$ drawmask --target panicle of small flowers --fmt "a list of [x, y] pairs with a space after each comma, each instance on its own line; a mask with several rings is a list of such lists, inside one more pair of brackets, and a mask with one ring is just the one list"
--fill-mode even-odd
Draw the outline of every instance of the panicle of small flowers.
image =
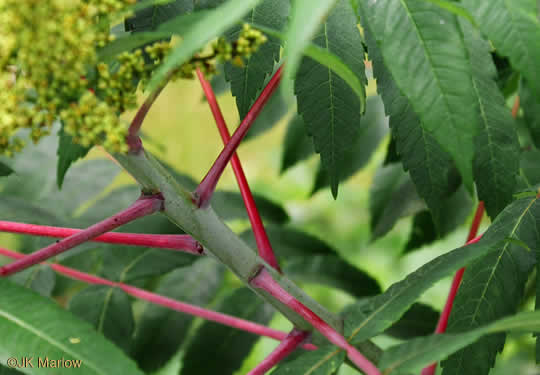
[[[0, 107], [0, 155], [11, 155], [23, 148], [24, 142], [20, 137], [19, 129], [28, 129], [30, 139], [35, 143], [48, 134], [55, 120], [61, 120], [65, 131], [72, 136], [74, 141], [86, 147], [101, 145], [111, 152], [125, 152], [129, 149], [125, 141], [129, 126], [120, 119], [120, 114], [136, 106], [136, 92], [139, 85], [144, 86], [157, 66], [162, 63], [173, 47], [175, 42], [161, 41], [140, 49], [118, 55], [114, 63], [109, 65], [98, 61], [97, 49], [104, 46], [114, 38], [110, 34], [111, 16], [126, 9], [137, 0], [0, 0]], [[193, 78], [197, 67], [207, 76], [215, 74], [217, 61], [229, 61], [242, 66], [244, 57], [249, 57], [267, 39], [261, 32], [244, 25], [236, 41], [229, 43], [224, 38], [220, 38], [175, 71], [170, 79]]]
[[[136, 0], [0, 0], [0, 81], [0, 154], [9, 155], [21, 149], [23, 141], [14, 135], [22, 128], [30, 129], [30, 137], [33, 142], [48, 134], [59, 113], [79, 105], [80, 100], [89, 90], [88, 81], [84, 78], [89, 67], [97, 63], [96, 46], [103, 45], [110, 39], [107, 22], [102, 22], [113, 12], [124, 8]], [[101, 134], [98, 144], [106, 144], [107, 134]], [[81, 134], [71, 133], [77, 137]]]

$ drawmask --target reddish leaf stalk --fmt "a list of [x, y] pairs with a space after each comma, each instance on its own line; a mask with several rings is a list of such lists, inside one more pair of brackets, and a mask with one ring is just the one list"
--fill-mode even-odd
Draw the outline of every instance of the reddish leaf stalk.
[[116, 214], [111, 217], [91, 226], [88, 228], [50, 245], [10, 264], [0, 267], [0, 276], [7, 276], [20, 271], [64, 252], [78, 245], [88, 241], [127, 223], [137, 219], [154, 213], [162, 209], [163, 205], [163, 197], [159, 194], [150, 196], [143, 196], [136, 201], [127, 209]]
[[[221, 324], [280, 341], [287, 339], [287, 333], [276, 330], [245, 320], [178, 301], [125, 284], [111, 281], [106, 279], [69, 268], [59, 264], [49, 263], [43, 263], [50, 266], [54, 271], [76, 280], [95, 285], [103, 285], [120, 288], [134, 297], [140, 299], [180, 312], [192, 315]], [[26, 255], [1, 248], [0, 249], [0, 255], [16, 259], [24, 259]], [[304, 344], [302, 347], [307, 350], [317, 350], [316, 346], [312, 344]]]
[[266, 269], [262, 268], [260, 272], [251, 280], [251, 285], [256, 288], [262, 289], [287, 306], [297, 313], [307, 321], [333, 344], [345, 350], [349, 359], [360, 369], [367, 375], [381, 375], [377, 367], [358, 351], [355, 347], [348, 343], [344, 337], [308, 308], [297, 300], [279, 285], [271, 276]]
[[[91, 241], [115, 244], [158, 248], [165, 249], [182, 251], [198, 255], [203, 255], [203, 247], [194, 239], [188, 235], [168, 235], [146, 234], [109, 232], [92, 239]], [[0, 232], [6, 232], [57, 238], [63, 238], [71, 236], [82, 231], [81, 229], [77, 229], [29, 224], [6, 221], [0, 221]]]
[[139, 153], [142, 149], [142, 142], [139, 136], [139, 132], [143, 122], [150, 109], [166, 85], [166, 83], [163, 83], [152, 92], [151, 92], [139, 109], [131, 123], [128, 132], [126, 139], [130, 152], [135, 153]]
[[[251, 190], [239, 159], [238, 155], [234, 153], [231, 159], [232, 166], [248, 215], [260, 255], [266, 262], [281, 273], [281, 270], [263, 224], [262, 220], [255, 203]], [[207, 99], [215, 120], [222, 139], [225, 146], [230, 140], [230, 135], [226, 123], [212, 87], [198, 68], [197, 75]]]
[[275, 350], [252, 370], [246, 375], [263, 375], [289, 355], [299, 347], [303, 342], [309, 338], [310, 334], [309, 332], [301, 331], [294, 328], [281, 343], [277, 346]]
[[282, 75], [282, 67], [280, 67], [263, 90], [252, 106], [243, 120], [210, 169], [193, 194], [194, 203], [199, 207], [204, 208], [208, 206], [211, 197], [216, 187], [217, 183], [229, 161], [230, 160], [249, 129], [265, 105], [280, 83]]
[[[456, 273], [453, 279], [449, 293], [444, 307], [441, 313], [435, 332], [436, 334], [445, 333], [450, 315], [452, 310], [455, 298], [464, 274], [465, 268], [461, 268]], [[484, 204], [481, 200], [477, 207], [473, 221], [471, 225], [467, 239], [467, 245], [477, 242], [482, 236], [476, 236], [484, 213]], [[422, 370], [421, 375], [434, 375], [437, 367], [437, 363], [433, 363]]]

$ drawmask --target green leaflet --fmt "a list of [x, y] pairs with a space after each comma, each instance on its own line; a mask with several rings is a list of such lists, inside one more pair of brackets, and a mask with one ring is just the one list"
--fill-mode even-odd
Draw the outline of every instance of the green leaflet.
[[198, 50], [202, 48], [215, 37], [224, 32], [238, 21], [261, 0], [231, 0], [210, 11], [204, 17], [193, 24], [188, 31], [183, 34], [183, 39], [181, 43], [171, 51], [170, 55], [165, 59], [163, 63], [154, 73], [148, 85], [150, 91], [154, 90], [163, 80], [168, 73], [185, 62]]
[[[178, 350], [185, 341], [194, 320], [193, 316], [175, 311], [158, 305], [147, 303], [143, 313], [138, 323], [131, 352], [141, 368], [147, 372], [154, 371], [162, 367]], [[224, 267], [213, 259], [205, 258], [196, 261], [193, 265], [177, 269], [169, 273], [160, 281], [155, 293], [180, 301], [200, 306], [205, 306], [211, 302], [223, 281]]]
[[10, 167], [2, 162], [0, 162], [0, 177], [8, 176], [14, 172]]
[[285, 39], [286, 43], [284, 51], [284, 58], [287, 60], [282, 87], [285, 95], [289, 95], [292, 91], [291, 80], [295, 79], [300, 66], [304, 51], [317, 32], [334, 5], [336, 4], [338, 0], [320, 0], [315, 2], [311, 0], [294, 0], [291, 9], [290, 19]]
[[273, 375], [288, 375], [292, 374], [297, 375], [334, 375], [345, 359], [345, 353], [334, 346], [324, 346], [315, 351], [304, 353], [294, 360], [280, 364], [275, 371], [272, 372]]
[[439, 318], [440, 313], [432, 308], [431, 306], [419, 303], [414, 303], [403, 315], [402, 317], [384, 332], [385, 334], [402, 339], [407, 339], [415, 337], [428, 335], [434, 332]]
[[537, 98], [540, 98], [540, 71], [539, 67], [540, 55], [540, 21], [538, 17], [538, 4], [536, 0], [463, 0], [463, 4], [474, 17], [480, 29], [488, 38], [500, 54], [508, 56], [512, 64], [528, 81]]
[[[346, 334], [353, 343], [361, 342], [382, 332], [398, 319], [419, 296], [437, 281], [487, 254], [494, 254], [502, 250], [515, 249], [516, 245], [508, 241], [509, 238], [519, 240], [527, 244], [530, 248], [535, 248], [536, 244], [530, 242], [531, 232], [537, 233], [537, 219], [540, 214], [540, 204], [535, 196], [520, 199], [508, 206], [495, 220], [483, 237], [478, 243], [460, 248], [443, 255], [424, 265], [401, 281], [393, 285], [384, 293], [359, 303], [348, 310], [348, 318], [345, 323]], [[455, 306], [461, 306], [457, 301]]]
[[373, 69], [374, 75], [377, 80], [377, 88], [384, 102], [386, 113], [389, 115], [393, 138], [396, 143], [397, 152], [401, 157], [405, 170], [409, 171], [418, 193], [425, 201], [428, 206], [439, 233], [443, 232], [443, 223], [446, 219], [446, 214], [443, 203], [457, 188], [460, 184], [459, 177], [449, 154], [443, 150], [433, 135], [428, 131], [411, 106], [409, 100], [404, 96], [386, 67], [378, 46], [373, 38], [370, 30], [365, 29], [365, 37], [369, 51], [369, 56], [373, 63]]
[[[242, 67], [238, 67], [229, 62], [225, 66], [225, 74], [226, 78], [231, 84], [231, 93], [235, 97], [240, 119], [244, 118], [263, 86], [268, 75], [272, 73], [275, 62], [279, 61], [280, 49], [280, 39], [273, 36], [269, 36], [268, 41], [261, 46], [258, 51], [250, 57], [245, 59], [245, 65]], [[245, 22], [260, 24], [280, 31], [286, 23], [289, 10], [289, 0], [261, 0], [261, 2], [250, 11], [244, 18]], [[228, 39], [235, 40], [242, 26], [237, 26], [227, 32]]]
[[425, 203], [419, 198], [415, 188], [408, 174], [404, 172], [400, 164], [395, 163], [378, 169], [373, 180], [370, 190], [369, 210], [370, 212], [371, 241], [381, 237], [391, 230], [396, 223], [400, 218], [415, 214], [425, 208]]
[[[308, 134], [312, 136], [316, 152], [320, 153], [322, 165], [327, 173], [333, 196], [337, 197], [339, 180], [346, 174], [342, 170], [351, 162], [347, 157], [347, 153], [361, 137], [361, 125], [360, 118], [364, 108], [364, 103], [354, 93], [346, 81], [335, 74], [333, 70], [307, 57], [301, 63], [295, 82], [295, 91], [298, 103], [298, 113], [302, 115]], [[345, 0], [339, 0], [326, 20], [314, 36], [313, 43], [323, 49], [338, 56], [354, 73], [361, 82], [366, 82], [363, 62], [364, 54], [359, 31], [356, 24], [356, 20], [349, 2]], [[288, 61], [287, 66], [292, 62]]]
[[[534, 210], [528, 210], [523, 217], [524, 225], [517, 226], [509, 238], [515, 239], [520, 242], [508, 241], [498, 248], [467, 266], [464, 276], [454, 303], [454, 308], [450, 317], [447, 332], [451, 333], [467, 331], [509, 315], [515, 313], [523, 296], [523, 291], [529, 275], [536, 261], [535, 254], [523, 246], [537, 250], [540, 239], [540, 214]], [[487, 374], [494, 365], [496, 355], [503, 349], [505, 341], [505, 334], [500, 334], [482, 338], [476, 343], [456, 353], [443, 362], [443, 375], [459, 374], [468, 375], [480, 375]], [[481, 357], [483, 361], [475, 360]], [[527, 204], [523, 201], [521, 205]]]
[[529, 130], [533, 142], [536, 147], [540, 147], [540, 96], [536, 97], [531, 90], [530, 85], [524, 80], [522, 80], [519, 89], [519, 94], [521, 106], [524, 115], [524, 119], [526, 126]]
[[134, 322], [133, 313], [130, 300], [128, 296], [123, 290], [109, 286], [97, 285], [93, 285], [84, 289], [75, 295], [69, 302], [69, 309], [76, 315], [92, 324], [98, 332], [102, 333], [106, 337], [126, 352], [129, 352], [129, 348], [131, 344], [131, 339], [134, 329]]
[[[425, 365], [442, 359], [459, 349], [464, 347], [476, 341], [483, 336], [499, 332], [517, 332], [524, 333], [540, 331], [540, 312], [523, 312], [511, 317], [499, 320], [479, 328], [458, 334], [441, 334], [424, 337], [411, 340], [399, 345], [394, 346], [385, 351], [380, 362], [380, 366], [384, 374], [403, 374], [418, 373]], [[477, 357], [475, 362], [482, 362], [481, 357]], [[459, 374], [466, 374], [464, 371]]]
[[519, 145], [516, 132], [516, 126], [503, 96], [500, 92], [494, 79], [497, 74], [489, 50], [489, 45], [467, 21], [460, 19], [459, 21], [465, 40], [465, 45], [470, 56], [471, 65], [473, 76], [474, 91], [479, 108], [479, 131], [475, 139], [474, 173], [479, 199], [484, 201], [487, 213], [492, 218], [496, 217], [512, 199], [516, 183], [516, 176], [519, 166]]
[[63, 126], [59, 132], [59, 143], [57, 153], [58, 157], [57, 168], [57, 184], [59, 189], [61, 189], [63, 184], [65, 175], [72, 164], [80, 158], [84, 158], [90, 150], [90, 147], [84, 147], [78, 144], [73, 143], [70, 135], [65, 133], [63, 128]]
[[[343, 161], [337, 177], [340, 182], [344, 181], [352, 176], [367, 164], [383, 139], [388, 132], [388, 121], [385, 115], [383, 104], [379, 96], [370, 96], [366, 102], [366, 112], [360, 121], [360, 133], [355, 142], [352, 142], [343, 153]], [[330, 173], [320, 165], [315, 180], [314, 187], [312, 193], [331, 185], [331, 176], [335, 173]], [[337, 114], [342, 111], [336, 111]]]
[[281, 174], [299, 162], [314, 154], [313, 144], [311, 140], [306, 134], [304, 122], [300, 115], [294, 115], [288, 123], [284, 141], [284, 149], [281, 166]]
[[359, 2], [362, 19], [362, 25], [380, 51], [380, 61], [387, 67], [396, 86], [407, 98], [412, 108], [420, 120], [423, 132], [428, 133], [451, 155], [457, 166], [469, 191], [472, 191], [472, 162], [474, 154], [473, 140], [478, 126], [477, 105], [475, 100], [469, 58], [456, 16], [425, 0], [404, 0], [370, 1]]
[[[213, 375], [217, 374], [232, 375], [241, 365], [259, 338], [251, 333], [241, 331], [212, 322], [205, 322], [197, 331], [196, 336], [186, 350], [182, 361], [183, 365], [180, 375]], [[274, 311], [272, 307], [254, 295], [252, 291], [246, 288], [242, 288], [237, 290], [224, 299], [218, 311], [261, 324], [268, 324]], [[212, 348], [212, 355], [209, 359], [208, 348]]]
[[[94, 330], [90, 324], [78, 319], [72, 314], [64, 310], [52, 301], [42, 297], [32, 291], [16, 285], [5, 279], [0, 279], [0, 290], [2, 290], [2, 299], [0, 305], [0, 329], [2, 336], [0, 343], [0, 350], [2, 363], [10, 357], [20, 358], [39, 353], [43, 357], [47, 356], [51, 359], [81, 360], [81, 367], [76, 370], [80, 374], [95, 374], [106, 375], [123, 373], [137, 375], [142, 374], [133, 361], [126, 356], [117, 348]], [[35, 368], [26, 368], [25, 372], [31, 374], [43, 374], [34, 362]], [[73, 369], [68, 369], [64, 373], [73, 372]]]

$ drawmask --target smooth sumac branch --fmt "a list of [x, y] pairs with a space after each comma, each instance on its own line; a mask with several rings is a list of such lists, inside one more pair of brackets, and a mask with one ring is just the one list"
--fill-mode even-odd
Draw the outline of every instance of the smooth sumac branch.
[[283, 66], [278, 69], [252, 106], [245, 117], [228, 142], [202, 181], [194, 192], [194, 203], [199, 207], [204, 208], [208, 206], [210, 199], [225, 168], [256, 118], [277, 88], [281, 80]]
[[90, 240], [125, 224], [142, 217], [147, 216], [163, 209], [163, 197], [159, 194], [147, 196], [143, 195], [129, 207], [125, 210], [64, 239], [50, 245], [10, 264], [0, 267], [0, 276], [7, 276], [25, 269], [64, 252], [74, 247]]
[[263, 375], [293, 352], [305, 341], [310, 337], [310, 333], [293, 329], [281, 343], [276, 347], [272, 353], [261, 362], [246, 375]]
[[[185, 303], [126, 284], [118, 282], [114, 282], [97, 276], [88, 274], [59, 264], [51, 263], [44, 263], [60, 274], [79, 281], [94, 285], [102, 285], [120, 288], [120, 289], [136, 298], [180, 312], [195, 316], [234, 328], [280, 341], [284, 340], [289, 336], [284, 332], [280, 331], [246, 320]], [[15, 259], [24, 259], [25, 255], [2, 248], [0, 248], [0, 255]], [[316, 350], [317, 346], [307, 343], [301, 346], [307, 350]]]
[[[268, 237], [259, 213], [246, 177], [238, 156], [235, 152], [231, 159], [231, 163], [247, 212], [254, 235], [259, 253], [262, 258], [279, 272], [281, 271], [274, 252]], [[222, 139], [225, 146], [230, 140], [230, 135], [226, 123], [212, 87], [198, 68], [197, 75], [210, 107]]]
[[[189, 235], [156, 234], [123, 233], [113, 232], [109, 232], [92, 239], [89, 241], [134, 246], [150, 247], [173, 250], [182, 251], [198, 255], [202, 255], [204, 251], [202, 246]], [[0, 221], [0, 232], [5, 232], [47, 237], [61, 238], [65, 238], [81, 232], [81, 229], [46, 226], [6, 221]]]
[[365, 357], [338, 332], [307, 307], [291, 295], [275, 281], [266, 269], [262, 268], [251, 280], [251, 285], [256, 288], [262, 289], [297, 313], [307, 321], [333, 344], [346, 351], [348, 358], [360, 369], [367, 375], [382, 375], [373, 363]]

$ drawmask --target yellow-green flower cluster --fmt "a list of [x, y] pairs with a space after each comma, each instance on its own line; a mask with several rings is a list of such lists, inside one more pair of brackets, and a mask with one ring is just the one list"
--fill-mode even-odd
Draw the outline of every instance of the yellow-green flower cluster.
[[36, 142], [50, 131], [52, 124], [62, 109], [74, 102], [77, 104], [82, 96], [88, 91], [88, 82], [84, 78], [89, 67], [97, 62], [96, 46], [101, 45], [110, 39], [108, 27], [102, 20], [112, 12], [122, 9], [136, 0], [0, 0], [0, 93], [0, 153], [9, 155], [21, 148], [21, 139], [15, 140], [14, 135], [20, 128], [29, 128], [31, 132], [31, 139]]
[[[169, 53], [173, 46], [172, 42], [158, 42], [133, 52], [126, 52], [117, 56], [115, 63], [110, 65], [99, 62], [96, 50], [112, 40], [109, 31], [109, 16], [125, 9], [136, 0], [0, 0], [0, 96], [0, 155], [11, 155], [22, 148], [24, 142], [15, 135], [20, 129], [29, 129], [30, 138], [34, 143], [49, 132], [54, 121], [60, 118], [67, 133], [73, 136], [74, 141], [84, 146], [102, 145], [111, 152], [127, 152], [125, 139], [129, 127], [119, 119], [119, 115], [128, 109], [135, 108], [137, 86], [148, 81], [153, 71]], [[170, 79], [193, 78], [195, 69], [199, 68], [207, 76], [216, 73], [216, 61], [231, 61], [241, 66], [243, 57], [250, 56], [266, 39], [263, 34], [246, 25], [242, 29], [237, 40], [229, 44], [223, 37], [219, 39], [174, 72]]]

